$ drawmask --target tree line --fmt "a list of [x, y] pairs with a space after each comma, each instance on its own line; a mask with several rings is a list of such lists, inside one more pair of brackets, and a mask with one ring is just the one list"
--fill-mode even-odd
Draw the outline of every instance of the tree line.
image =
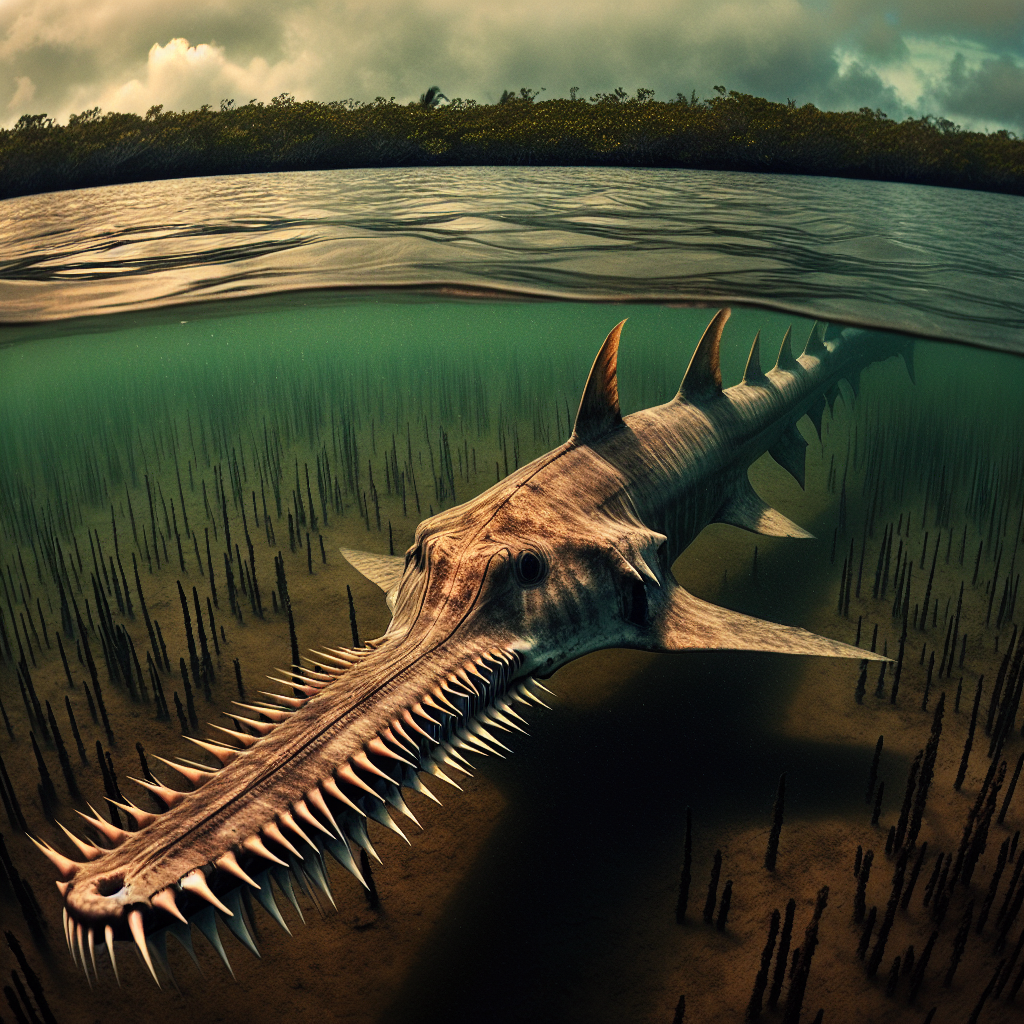
[[144, 116], [91, 109], [70, 117], [64, 126], [43, 114], [25, 115], [10, 129], [0, 130], [0, 198], [72, 188], [187, 176], [360, 167], [472, 165], [530, 165], [667, 167], [833, 176], [925, 184], [1024, 194], [1024, 141], [1009, 131], [967, 132], [949, 120], [928, 116], [898, 122], [876, 109], [829, 113], [810, 104], [780, 103], [718, 87], [710, 98], [679, 94], [670, 101], [657, 101], [649, 88], [628, 95], [622, 88], [583, 99], [573, 87], [568, 98], [542, 99], [539, 89], [506, 90], [496, 104], [447, 97], [434, 85], [416, 101], [402, 105], [391, 99], [298, 102], [286, 92], [268, 102], [223, 100], [219, 107], [177, 112], [154, 106]]

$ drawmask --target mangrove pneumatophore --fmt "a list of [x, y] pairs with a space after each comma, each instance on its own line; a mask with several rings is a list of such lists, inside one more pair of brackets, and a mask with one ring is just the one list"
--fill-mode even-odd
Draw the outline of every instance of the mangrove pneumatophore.
[[[748, 479], [748, 467], [766, 451], [803, 485], [806, 442], [795, 424], [806, 414], [820, 434], [823, 410], [835, 401], [844, 378], [856, 394], [863, 367], [898, 353], [910, 363], [910, 342], [883, 333], [828, 332], [816, 324], [800, 357], [793, 356], [787, 331], [775, 367], [764, 373], [756, 336], [740, 384], [723, 391], [718, 346], [729, 313], [723, 309], [709, 323], [675, 396], [666, 404], [622, 417], [615, 370], [622, 323], [610, 332], [593, 364], [570, 439], [468, 502], [423, 520], [405, 557], [343, 550], [350, 563], [383, 590], [394, 616], [384, 636], [360, 644], [352, 609], [353, 647], [316, 651], [309, 667], [293, 664], [277, 681], [293, 693], [240, 703], [213, 740], [185, 737], [220, 762], [216, 771], [192, 761], [161, 761], [184, 777], [192, 789], [180, 793], [152, 776], [137, 781], [167, 809], [156, 815], [122, 799], [111, 801], [138, 829], [126, 832], [95, 813], [83, 816], [97, 835], [88, 841], [67, 833], [78, 851], [74, 860], [37, 840], [61, 875], [65, 933], [72, 956], [94, 975], [104, 946], [116, 973], [116, 942], [133, 940], [158, 984], [168, 932], [191, 950], [191, 924], [197, 926], [227, 964], [217, 921], [256, 953], [240, 907], [246, 890], [284, 927], [270, 882], [296, 906], [293, 883], [331, 899], [324, 859], [329, 853], [366, 886], [367, 856], [377, 858], [366, 829], [370, 819], [405, 838], [388, 809], [416, 821], [401, 795], [404, 786], [434, 799], [418, 775], [426, 771], [457, 787], [448, 771], [470, 772], [469, 755], [508, 754], [507, 740], [527, 724], [521, 712], [544, 703], [542, 680], [581, 655], [611, 646], [656, 651], [732, 649], [880, 660], [882, 656], [789, 626], [757, 619], [700, 600], [676, 583], [670, 566], [706, 525], [718, 521], [770, 536], [808, 538], [809, 534], [759, 498]], [[193, 675], [203, 676], [197, 653], [191, 650]], [[179, 598], [187, 623], [190, 609], [183, 591]]]

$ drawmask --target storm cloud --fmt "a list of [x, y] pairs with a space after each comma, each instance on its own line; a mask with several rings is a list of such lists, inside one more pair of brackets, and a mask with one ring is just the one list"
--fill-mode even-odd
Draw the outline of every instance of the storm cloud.
[[0, 6], [0, 123], [11, 125], [21, 114], [45, 112], [58, 120], [91, 107], [144, 114], [153, 104], [180, 110], [232, 99], [239, 104], [288, 92], [303, 100], [390, 97], [405, 103], [436, 83], [449, 95], [494, 103], [505, 89], [542, 88], [541, 98], [567, 95], [576, 86], [583, 97], [615, 89], [653, 88], [659, 99], [692, 92], [707, 97], [715, 84], [781, 101], [812, 102], [826, 109], [878, 108], [895, 118], [935, 114], [971, 128], [1024, 130], [1024, 18], [1019, 0], [923, 0], [896, 4], [872, 0], [651, 0], [624, 9], [619, 0], [589, 0], [568, 6], [533, 0], [452, 3], [445, 0], [276, 0], [169, 0], [141, 6], [137, 0], [8, 0]]

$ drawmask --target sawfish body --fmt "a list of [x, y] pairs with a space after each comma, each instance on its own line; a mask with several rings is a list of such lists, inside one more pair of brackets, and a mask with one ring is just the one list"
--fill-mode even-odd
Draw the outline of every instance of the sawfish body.
[[716, 520], [772, 536], [810, 536], [756, 496], [746, 472], [766, 450], [803, 485], [805, 442], [795, 423], [807, 414], [820, 432], [823, 409], [836, 398], [841, 378], [857, 390], [864, 366], [900, 353], [911, 370], [909, 342], [888, 334], [845, 331], [830, 338], [817, 326], [799, 358], [792, 355], [788, 331], [774, 369], [762, 373], [756, 337], [741, 384], [722, 390], [718, 346], [729, 311], [719, 311], [709, 326], [672, 401], [622, 418], [615, 379], [621, 323], [609, 334], [592, 367], [571, 439], [467, 502], [421, 522], [405, 559], [344, 550], [351, 563], [385, 591], [394, 617], [385, 635], [361, 648], [318, 652], [312, 666], [287, 672], [294, 696], [240, 707], [226, 741], [196, 741], [223, 765], [217, 772], [191, 762], [172, 764], [194, 787], [184, 794], [158, 783], [143, 783], [170, 807], [160, 816], [121, 804], [141, 828], [124, 833], [98, 816], [86, 817], [103, 841], [85, 841], [68, 833], [86, 862], [71, 861], [43, 842], [39, 844], [61, 872], [68, 946], [84, 963], [102, 936], [113, 961], [115, 940], [132, 937], [152, 970], [168, 929], [190, 947], [189, 923], [196, 924], [223, 957], [214, 911], [255, 952], [240, 911], [240, 886], [247, 886], [280, 924], [270, 879], [293, 901], [292, 880], [329, 892], [323, 858], [328, 852], [361, 880], [353, 848], [376, 855], [365, 825], [371, 819], [400, 833], [387, 808], [412, 816], [400, 793], [403, 786], [431, 795], [417, 774], [424, 770], [452, 783], [447, 771], [469, 769], [466, 754], [502, 753], [509, 730], [521, 729], [520, 709], [542, 702], [539, 680], [586, 653], [613, 646], [665, 652], [701, 648], [756, 650], [865, 659], [877, 656], [794, 627], [759, 620], [703, 602], [675, 583], [670, 566], [704, 527]]

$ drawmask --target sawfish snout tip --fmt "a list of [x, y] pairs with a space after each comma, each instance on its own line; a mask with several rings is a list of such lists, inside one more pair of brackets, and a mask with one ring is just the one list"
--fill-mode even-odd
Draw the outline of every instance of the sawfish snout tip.
[[94, 924], [123, 924], [132, 905], [140, 902], [133, 894], [133, 887], [122, 871], [112, 871], [74, 882], [66, 891], [64, 897], [65, 906], [70, 915], [78, 921]]

